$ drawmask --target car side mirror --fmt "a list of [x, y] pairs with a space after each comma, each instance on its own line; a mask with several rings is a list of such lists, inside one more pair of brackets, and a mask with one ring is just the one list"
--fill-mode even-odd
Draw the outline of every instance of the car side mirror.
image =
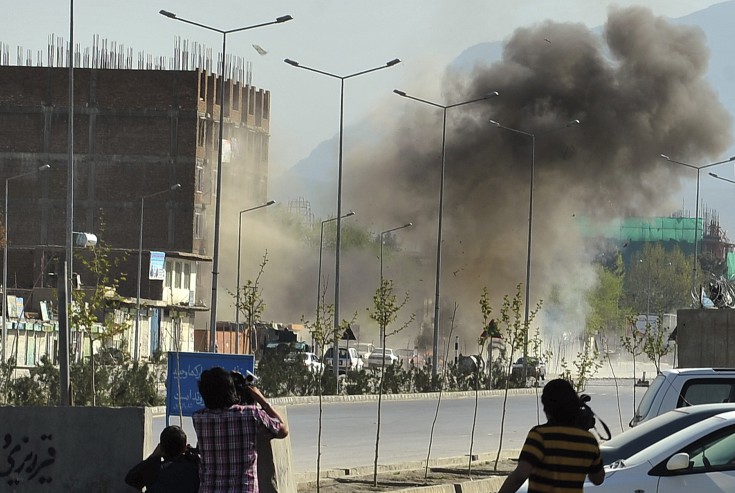
[[689, 468], [690, 464], [690, 458], [689, 454], [685, 453], [678, 453], [669, 458], [666, 464], [666, 469], [669, 471], [679, 471], [684, 470]]

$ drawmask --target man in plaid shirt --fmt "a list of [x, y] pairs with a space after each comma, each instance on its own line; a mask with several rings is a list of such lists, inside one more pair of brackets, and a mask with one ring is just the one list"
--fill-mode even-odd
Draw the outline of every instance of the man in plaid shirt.
[[258, 493], [256, 437], [285, 438], [289, 432], [286, 424], [276, 410], [272, 408], [257, 388], [249, 386], [245, 391], [252, 400], [252, 404], [241, 405], [231, 374], [219, 366], [203, 372], [198, 383], [199, 389], [206, 407], [194, 413], [192, 417], [194, 427], [198, 438], [198, 448], [201, 456], [199, 493]]

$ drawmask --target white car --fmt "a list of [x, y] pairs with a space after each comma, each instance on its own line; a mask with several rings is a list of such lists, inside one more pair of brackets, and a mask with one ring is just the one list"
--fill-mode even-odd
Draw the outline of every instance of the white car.
[[629, 423], [631, 427], [676, 408], [699, 404], [735, 402], [735, 369], [725, 369], [701, 368], [695, 369], [689, 368], [681, 369], [675, 369], [665, 370], [653, 380], [642, 398], [633, 418]]
[[387, 348], [375, 348], [368, 357], [368, 368], [380, 368], [383, 363], [383, 355], [385, 355], [385, 365], [397, 364], [399, 362], [399, 358], [394, 354], [393, 349]]
[[309, 352], [298, 352], [294, 353], [290, 353], [286, 358], [286, 361], [293, 363], [299, 362], [303, 366], [312, 373], [321, 374], [324, 370], [324, 364], [321, 362], [316, 354]]
[[[682, 430], [672, 434], [626, 459], [617, 461], [605, 468], [606, 476], [602, 485], [597, 486], [586, 480], [583, 491], [592, 493], [735, 493], [735, 410], [713, 416]], [[526, 492], [528, 485], [527, 481], [518, 492]]]

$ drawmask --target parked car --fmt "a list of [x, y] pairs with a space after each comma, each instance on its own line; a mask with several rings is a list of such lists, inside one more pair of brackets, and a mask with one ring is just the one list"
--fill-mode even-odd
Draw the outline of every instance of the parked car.
[[[358, 371], [363, 369], [364, 364], [354, 347], [344, 348], [340, 347], [338, 353], [338, 374], [344, 374], [348, 371]], [[334, 347], [329, 347], [323, 356], [323, 361], [326, 365], [328, 371], [332, 371], [334, 358]]]
[[600, 447], [604, 464], [608, 465], [618, 460], [627, 458], [666, 437], [704, 419], [714, 415], [729, 411], [735, 411], [735, 403], [720, 403], [716, 404], [704, 404], [675, 409], [647, 421], [614, 437], [610, 440], [602, 443]]
[[601, 486], [595, 486], [590, 483], [585, 483], [585, 491], [604, 493], [643, 491], [647, 493], [676, 493], [693, 492], [722, 493], [735, 491], [735, 410], [713, 416], [670, 435], [626, 459], [620, 460], [607, 467], [605, 481]]
[[[529, 356], [527, 365], [526, 366], [526, 373], [529, 378], [535, 378], [538, 380], [544, 380], [546, 375], [546, 367], [544, 361], [535, 357]], [[511, 371], [513, 375], [521, 376], [523, 373], [524, 361], [524, 357], [520, 357], [512, 366]]]
[[309, 352], [295, 352], [287, 355], [285, 361], [292, 363], [298, 363], [300, 364], [312, 373], [319, 374], [324, 371], [324, 365], [316, 354]]
[[629, 425], [633, 427], [668, 411], [685, 406], [710, 403], [735, 402], [735, 369], [691, 368], [687, 369], [675, 369], [665, 370], [651, 382], [638, 407]]
[[385, 359], [385, 365], [397, 364], [399, 360], [398, 356], [394, 354], [393, 349], [387, 348], [375, 348], [368, 357], [368, 368], [378, 368], [382, 366], [383, 362], [383, 356]]
[[[735, 410], [712, 416], [672, 434], [656, 442], [628, 458], [619, 460], [605, 467], [605, 479], [602, 485], [597, 486], [588, 481], [584, 482], [584, 493], [631, 493], [635, 492], [656, 493], [730, 493], [735, 491]], [[522, 493], [527, 492], [528, 481], [518, 491]]]

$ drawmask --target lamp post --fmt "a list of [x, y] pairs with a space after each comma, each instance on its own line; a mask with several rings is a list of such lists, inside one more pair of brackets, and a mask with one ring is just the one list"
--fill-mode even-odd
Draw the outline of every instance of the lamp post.
[[[318, 275], [317, 297], [316, 310], [316, 322], [317, 328], [319, 325], [320, 312], [319, 308], [320, 304], [321, 288], [322, 255], [323, 243], [324, 225], [329, 222], [338, 220], [336, 217], [321, 221], [320, 242], [319, 252]], [[355, 211], [349, 211], [348, 213], [342, 216], [342, 219], [355, 215]]]
[[[340, 268], [341, 247], [342, 189], [343, 165], [343, 144], [344, 122], [344, 86], [345, 80], [376, 71], [391, 67], [399, 63], [401, 61], [396, 58], [380, 66], [343, 76], [316, 69], [303, 65], [296, 61], [289, 59], [285, 59], [284, 62], [295, 67], [340, 80], [339, 152], [338, 155], [338, 183], [336, 225], [335, 262], [335, 291], [334, 300], [335, 356], [337, 351], [339, 320]], [[339, 374], [338, 364], [333, 364], [333, 373], [336, 379]]]
[[236, 298], [236, 343], [235, 354], [239, 354], [239, 345], [240, 323], [239, 317], [240, 311], [240, 294], [241, 254], [241, 243], [242, 221], [242, 214], [270, 206], [276, 203], [275, 200], [271, 200], [263, 204], [239, 211], [238, 224], [238, 244], [237, 253]]
[[4, 236], [5, 242], [3, 250], [3, 272], [2, 287], [3, 291], [2, 338], [2, 346], [0, 356], [0, 363], [6, 363], [7, 327], [8, 306], [7, 302], [8, 282], [7, 278], [8, 264], [9, 235], [8, 216], [9, 181], [32, 175], [38, 172], [48, 170], [51, 166], [46, 164], [33, 171], [24, 173], [6, 178], [5, 183], [5, 187], [4, 230]]
[[227, 34], [249, 30], [265, 26], [286, 22], [293, 19], [290, 15], [281, 16], [272, 21], [233, 29], [224, 30], [178, 17], [176, 14], [161, 9], [159, 13], [169, 18], [222, 34], [222, 55], [219, 94], [220, 109], [218, 139], [218, 151], [215, 208], [214, 237], [212, 271], [212, 294], [210, 312], [210, 351], [215, 352], [217, 309], [217, 295], [219, 260], [219, 243], [221, 198], [223, 143], [224, 113], [225, 62], [226, 56], [226, 40]]
[[535, 142], [537, 137], [561, 130], [571, 126], [580, 124], [580, 121], [575, 119], [562, 126], [538, 133], [532, 133], [505, 126], [491, 119], [489, 123], [497, 127], [531, 138], [531, 156], [530, 179], [529, 202], [528, 222], [527, 245], [526, 273], [525, 292], [524, 329], [523, 362], [523, 377], [525, 382], [527, 375], [528, 356], [527, 352], [530, 310], [530, 291], [531, 269], [532, 239], [533, 200], [535, 167]]
[[409, 95], [403, 91], [397, 90], [392, 91], [398, 95], [415, 101], [439, 108], [443, 109], [442, 132], [441, 161], [440, 183], [439, 192], [439, 202], [437, 236], [434, 311], [432, 356], [432, 375], [436, 376], [438, 372], [438, 351], [440, 304], [440, 285], [441, 263], [442, 227], [446, 155], [446, 133], [447, 111], [448, 109], [488, 99], [500, 95], [497, 91], [487, 94], [483, 97], [452, 104], [450, 105], [443, 105]]
[[139, 361], [140, 354], [139, 351], [140, 324], [141, 287], [142, 277], [142, 259], [143, 239], [144, 217], [144, 204], [146, 198], [150, 198], [172, 191], [179, 189], [181, 185], [177, 183], [166, 189], [157, 192], [142, 196], [140, 200], [139, 234], [138, 257], [137, 285], [136, 296], [136, 313], [134, 337], [134, 361]]
[[711, 172], [708, 173], [708, 174], [713, 177], [727, 182], [735, 184], [735, 180], [730, 179], [723, 177]]
[[[669, 162], [683, 166], [697, 171], [696, 193], [695, 216], [694, 247], [693, 275], [692, 280], [692, 292], [698, 291], [697, 288], [697, 274], [698, 252], [698, 242], [699, 210], [700, 178], [700, 171], [704, 169], [735, 160], [735, 155], [725, 160], [699, 166], [675, 160], [664, 154], [660, 154], [659, 157]], [[697, 293], [697, 298], [701, 304], [701, 293]]]

